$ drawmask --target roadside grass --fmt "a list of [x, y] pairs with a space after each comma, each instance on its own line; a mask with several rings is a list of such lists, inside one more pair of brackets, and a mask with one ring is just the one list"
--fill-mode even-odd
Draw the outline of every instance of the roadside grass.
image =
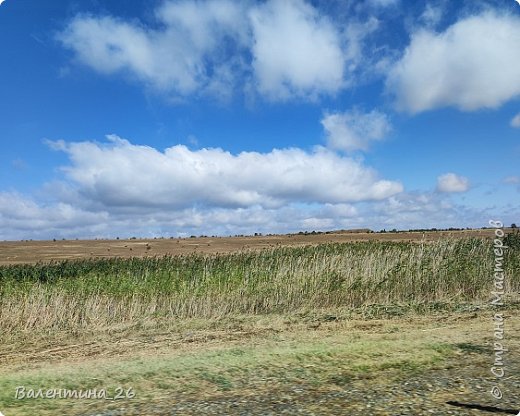
[[[142, 352], [134, 356], [82, 358], [71, 362], [49, 363], [30, 369], [18, 368], [6, 374], [0, 372], [0, 403], [6, 414], [19, 416], [66, 414], [78, 414], [82, 412], [94, 412], [96, 408], [114, 409], [142, 402], [174, 401], [181, 396], [203, 398], [237, 394], [246, 395], [291, 386], [311, 386], [315, 388], [340, 389], [356, 379], [403, 377], [422, 371], [453, 355], [457, 349], [450, 344], [424, 334], [420, 329], [409, 328], [400, 333], [390, 330], [397, 322], [385, 321], [377, 333], [345, 326], [335, 326], [323, 331], [298, 330], [241, 340], [238, 344], [194, 345], [158, 354]], [[113, 394], [117, 386], [135, 391], [135, 398], [110, 402], [92, 399], [73, 400], [67, 399], [15, 399], [14, 394], [18, 385], [30, 389], [57, 389], [62, 388], [83, 390], [104, 388]]]

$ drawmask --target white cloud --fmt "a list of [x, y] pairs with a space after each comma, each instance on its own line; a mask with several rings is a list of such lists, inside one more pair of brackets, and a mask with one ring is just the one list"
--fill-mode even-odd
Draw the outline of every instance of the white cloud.
[[181, 98], [198, 93], [229, 99], [235, 90], [254, 86], [256, 92], [273, 100], [285, 100], [295, 97], [313, 99], [324, 94], [334, 94], [346, 86], [345, 69], [347, 62], [354, 70], [362, 58], [360, 46], [365, 36], [377, 28], [377, 20], [371, 19], [365, 24], [349, 24], [341, 29], [305, 0], [272, 0], [259, 4], [226, 0], [193, 0], [173, 1], [163, 2], [155, 11], [156, 25], [147, 25], [134, 21], [127, 21], [110, 16], [77, 15], [57, 37], [63, 46], [73, 52], [77, 62], [104, 74], [125, 74], [152, 88], [173, 98]]
[[435, 27], [441, 20], [443, 16], [443, 10], [445, 6], [443, 5], [435, 5], [428, 3], [425, 8], [420, 18], [424, 23], [427, 27]]
[[437, 191], [445, 193], [455, 193], [466, 192], [469, 188], [469, 181], [466, 177], [459, 176], [453, 173], [445, 173], [447, 174], [440, 175], [437, 179]]
[[512, 118], [510, 122], [510, 126], [516, 128], [520, 128], [520, 113], [518, 113]]
[[328, 146], [334, 149], [347, 151], [362, 150], [367, 150], [372, 141], [382, 140], [391, 130], [391, 126], [386, 114], [374, 110], [368, 113], [363, 113], [357, 110], [347, 112], [327, 114], [321, 122], [326, 132]]
[[63, 202], [47, 203], [38, 203], [31, 198], [12, 192], [0, 192], [0, 235], [0, 239], [43, 238], [51, 238], [53, 232], [61, 237], [67, 235], [76, 235], [86, 229], [95, 229], [99, 223], [103, 223], [109, 218], [106, 212], [90, 212]]
[[374, 224], [372, 229], [416, 229], [420, 228], [479, 227], [484, 226], [482, 218], [487, 218], [491, 213], [461, 205], [455, 204], [447, 200], [445, 194], [439, 193], [410, 192], [393, 196], [385, 200], [372, 203], [364, 210], [364, 217], [367, 224]]
[[[278, 208], [265, 208], [258, 206], [244, 208], [194, 207], [177, 210], [152, 211], [143, 209], [130, 212], [119, 212], [112, 210], [90, 212], [61, 203], [43, 204], [21, 195], [7, 194], [0, 193], [0, 240], [68, 238], [107, 238], [139, 236], [148, 237], [160, 236], [219, 235], [252, 234], [256, 232], [269, 233], [281, 233], [323, 229], [346, 228], [357, 223], [355, 209], [345, 204], [327, 204], [320, 206], [302, 204], [290, 205]], [[21, 214], [10, 208], [12, 206], [24, 210]]]
[[228, 0], [217, 0], [189, 1], [186, 0], [178, 2], [168, 1], [164, 3], [157, 9], [156, 13], [157, 19], [167, 25], [168, 30], [176, 29], [184, 32], [190, 40], [190, 43], [198, 50], [204, 51], [218, 47], [219, 42], [222, 34], [233, 37], [239, 43], [243, 44], [247, 42], [247, 22], [243, 20], [245, 9], [241, 3]]
[[[369, 61], [373, 58], [367, 53], [369, 52], [365, 47], [365, 40], [380, 27], [380, 21], [374, 17], [372, 17], [367, 20], [362, 22], [353, 22], [348, 24], [345, 28], [343, 34], [347, 41], [343, 53], [347, 64], [347, 68], [350, 75], [358, 68], [366, 72], [368, 72], [371, 67], [378, 64], [374, 62]], [[345, 81], [349, 86], [352, 82], [352, 79], [345, 79]]]
[[320, 16], [316, 9], [300, 0], [273, 0], [250, 11], [254, 39], [252, 49], [254, 69], [260, 92], [273, 99], [284, 99], [294, 95], [306, 96], [323, 92], [333, 93], [342, 87], [345, 64], [341, 46], [339, 33], [327, 19]]
[[[42, 202], [30, 197], [15, 193], [0, 192], [0, 240], [67, 238], [107, 238], [139, 236], [146, 237], [204, 235], [226, 235], [262, 233], [282, 233], [303, 231], [357, 228], [388, 229], [467, 227], [483, 227], [482, 218], [496, 217], [498, 208], [494, 206], [489, 209], [477, 209], [454, 203], [447, 194], [440, 192], [402, 192], [384, 199], [347, 203], [290, 202], [282, 206], [271, 207], [256, 205], [243, 207], [195, 205], [179, 208], [170, 205], [158, 207], [148, 206], [139, 203], [122, 207], [92, 203], [91, 197], [80, 187], [73, 192], [69, 185], [52, 183], [43, 191], [55, 201]], [[515, 222], [520, 214], [517, 206], [506, 205], [501, 211], [505, 223]], [[143, 188], [145, 196], [154, 195]], [[57, 186], [64, 188], [55, 192]]]
[[[442, 193], [401, 193], [383, 200], [349, 204], [342, 203], [310, 204], [297, 203], [275, 208], [257, 206], [232, 208], [228, 207], [190, 207], [182, 209], [168, 209], [154, 210], [144, 207], [136, 207], [132, 210], [122, 211], [110, 207], [100, 210], [90, 210], [78, 207], [79, 201], [75, 204], [59, 202], [45, 204], [19, 194], [0, 193], [0, 239], [16, 240], [23, 239], [78, 238], [153, 237], [168, 236], [252, 234], [256, 232], [269, 233], [285, 233], [289, 232], [356, 228], [389, 229], [395, 228], [400, 229], [416, 228], [482, 226], [482, 219], [493, 214], [446, 202]], [[510, 222], [519, 216], [517, 208], [503, 217]], [[492, 213], [496, 216], [496, 206]]]
[[99, 17], [80, 15], [76, 16], [58, 37], [64, 46], [74, 51], [77, 58], [80, 62], [102, 73], [128, 72], [147, 84], [160, 91], [173, 92], [181, 96], [197, 92], [217, 83], [230, 88], [227, 73], [230, 67], [240, 64], [236, 59], [231, 59], [222, 52], [222, 44], [227, 41], [231, 47], [240, 48], [245, 41], [247, 27], [243, 23], [243, 11], [238, 4], [229, 0], [208, 0], [200, 2], [187, 1], [181, 2], [165, 2], [156, 12], [156, 17], [162, 25], [162, 29], [152, 29], [134, 22], [127, 22], [108, 16]]
[[413, 33], [410, 45], [406, 49], [404, 55], [391, 69], [387, 79], [387, 89], [396, 96], [398, 109], [415, 113], [440, 107], [451, 106], [468, 111], [483, 108], [495, 108], [520, 95], [520, 56], [517, 51], [520, 40], [520, 18], [487, 12], [480, 15], [462, 19], [440, 34], [426, 30], [419, 30]]
[[150, 147], [134, 145], [116, 136], [108, 136], [111, 143], [102, 144], [91, 142], [70, 143], [53, 142], [54, 148], [63, 150], [68, 154], [71, 164], [63, 169], [67, 177], [76, 185], [83, 196], [103, 207], [137, 207], [181, 209], [195, 205], [219, 207], [279, 207], [293, 202], [308, 203], [339, 203], [383, 199], [402, 191], [402, 185], [397, 182], [379, 179], [375, 171], [349, 158], [340, 156], [324, 148], [317, 147], [311, 154], [299, 149], [275, 149], [268, 153], [246, 152], [234, 155], [221, 149], [202, 149], [193, 151], [182, 145], [173, 146], [162, 152]]

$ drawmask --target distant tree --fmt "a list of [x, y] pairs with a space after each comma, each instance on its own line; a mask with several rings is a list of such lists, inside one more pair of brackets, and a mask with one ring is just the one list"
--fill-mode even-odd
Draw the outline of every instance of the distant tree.
[[517, 227], [516, 223], [512, 223], [511, 225], [511, 229], [512, 228], [516, 229]]

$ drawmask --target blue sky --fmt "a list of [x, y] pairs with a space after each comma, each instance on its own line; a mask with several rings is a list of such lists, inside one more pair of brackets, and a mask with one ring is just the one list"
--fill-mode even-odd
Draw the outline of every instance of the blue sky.
[[374, 229], [486, 226], [489, 219], [520, 223], [520, 7], [514, 0], [446, 1], [367, 0], [363, 1], [285, 0], [249, 1], [210, 0], [122, 1], [52, 1], [7, 0], [0, 5], [1, 64], [0, 69], [0, 239], [92, 238], [146, 236], [222, 235], [287, 232], [368, 227]]

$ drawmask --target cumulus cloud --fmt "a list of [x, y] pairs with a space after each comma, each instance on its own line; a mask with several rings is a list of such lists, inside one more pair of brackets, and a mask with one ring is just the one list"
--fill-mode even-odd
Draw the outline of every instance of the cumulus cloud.
[[41, 238], [50, 238], [53, 232], [62, 236], [70, 235], [76, 236], [86, 229], [95, 229], [109, 218], [106, 212], [90, 212], [64, 202], [40, 203], [31, 198], [15, 192], [0, 192], [0, 230], [4, 230], [0, 234], [0, 239]]
[[314, 99], [322, 95], [333, 95], [350, 84], [351, 75], [363, 59], [361, 46], [366, 36], [378, 28], [378, 21], [373, 17], [363, 24], [350, 21], [339, 26], [306, 0], [270, 0], [260, 3], [225, 0], [167, 0], [156, 8], [154, 25], [122, 19], [108, 15], [101, 16], [84, 14], [75, 16], [57, 37], [63, 46], [72, 51], [78, 63], [85, 65], [102, 74], [123, 74], [173, 98], [181, 98], [195, 94], [229, 97], [240, 88], [245, 93], [251, 90], [271, 100], [286, 100], [292, 98]]
[[356, 210], [348, 204], [292, 204], [276, 208], [266, 208], [259, 206], [231, 208], [227, 207], [192, 207], [176, 210], [166, 209], [154, 211], [142, 208], [129, 212], [121, 212], [110, 208], [93, 212], [61, 202], [49, 203], [42, 203], [23, 195], [10, 193], [0, 193], [0, 240], [67, 238], [107, 238], [139, 236], [148, 237], [201, 235], [199, 234], [220, 235], [251, 234], [256, 232], [269, 233], [280, 233], [337, 228], [343, 228], [355, 223]]
[[455, 193], [466, 192], [469, 188], [469, 181], [466, 177], [459, 176], [453, 173], [445, 173], [447, 174], [440, 175], [437, 179], [437, 191], [444, 193]]
[[337, 113], [327, 114], [321, 121], [326, 133], [328, 146], [334, 149], [346, 151], [363, 150], [367, 150], [372, 141], [382, 140], [391, 130], [391, 125], [386, 114], [380, 112], [376, 110], [367, 113], [363, 113], [358, 110], [354, 110], [341, 113]]
[[[347, 202], [334, 202], [335, 192], [323, 193], [330, 202], [308, 201], [295, 195], [277, 196], [285, 201], [282, 205], [257, 203], [251, 204], [223, 202], [209, 192], [200, 198], [193, 195], [181, 202], [175, 183], [194, 175], [208, 187], [216, 185], [204, 172], [208, 167], [207, 156], [193, 152], [189, 163], [180, 159], [168, 160], [168, 148], [163, 152], [142, 146], [136, 146], [113, 136], [110, 144], [55, 142], [55, 148], [68, 152], [71, 162], [64, 172], [66, 176], [61, 183], [50, 183], [39, 195], [46, 195], [46, 202], [14, 192], [0, 192], [0, 239], [107, 238], [139, 236], [143, 237], [252, 234], [256, 232], [275, 233], [356, 228], [387, 229], [482, 226], [482, 219], [496, 214], [496, 206], [489, 212], [456, 204], [443, 192], [400, 192], [381, 199], [364, 199]], [[214, 174], [223, 180], [230, 177], [224, 173], [218, 174], [216, 168], [222, 163], [231, 164], [234, 169], [239, 169], [239, 155], [221, 155], [223, 160], [215, 160], [211, 168]], [[268, 162], [269, 154], [253, 154], [268, 164], [261, 179], [270, 183], [281, 170], [265, 175], [266, 170], [273, 169], [275, 161]], [[178, 164], [179, 172], [191, 164], [198, 173], [190, 172], [186, 176], [178, 178], [164, 167], [171, 164]], [[513, 222], [519, 215], [518, 207], [506, 207], [503, 211], [505, 221]], [[115, 187], [128, 185], [132, 180], [141, 195], [137, 196], [133, 189], [122, 189], [115, 199], [105, 193], [118, 191]], [[333, 186], [333, 173], [325, 171], [318, 185], [325, 188]], [[312, 166], [315, 153], [302, 153], [308, 157], [303, 165], [311, 169], [313, 176], [320, 176]], [[297, 192], [307, 178], [296, 180], [297, 174], [290, 178], [292, 188]], [[282, 152], [279, 163], [303, 154]], [[287, 182], [280, 176], [281, 185], [287, 195]], [[294, 164], [288, 163], [295, 174], [302, 173]], [[96, 159], [91, 164], [81, 161], [82, 157]], [[340, 171], [334, 180], [341, 181], [345, 173]], [[162, 201], [156, 201], [161, 191], [167, 195]], [[105, 171], [101, 170], [107, 161], [114, 161]], [[89, 183], [99, 187], [92, 192]], [[238, 185], [225, 185], [226, 191]], [[140, 164], [133, 158], [145, 158]], [[139, 176], [147, 180], [143, 183], [139, 183]], [[105, 159], [111, 151], [114, 158]], [[113, 173], [117, 166], [119, 178]], [[517, 183], [518, 178], [514, 177], [510, 182]], [[258, 190], [265, 193], [271, 187]]]
[[[219, 53], [220, 45], [226, 40], [238, 48], [244, 40], [244, 27], [241, 17], [243, 13], [239, 5], [228, 0], [208, 0], [204, 2], [165, 3], [156, 12], [157, 19], [162, 25], [162, 29], [153, 29], [134, 22], [128, 22], [109, 16], [101, 16], [77, 15], [58, 37], [64, 46], [72, 50], [80, 62], [102, 73], [112, 73], [125, 71], [154, 88], [163, 91], [173, 91], [180, 95], [184, 95], [206, 88], [210, 83], [210, 77], [227, 85], [226, 76], [219, 80], [219, 74], [224, 73], [229, 66], [236, 63]], [[210, 74], [208, 67], [213, 68]]]
[[512, 118], [510, 122], [510, 126], [516, 128], [520, 128], [520, 113], [518, 113]]
[[262, 233], [284, 233], [305, 230], [323, 230], [361, 226], [364, 220], [356, 205], [377, 203], [404, 191], [400, 183], [379, 178], [376, 172], [360, 162], [318, 146], [311, 151], [296, 149], [275, 149], [267, 153], [247, 152], [232, 154], [221, 149], [191, 150], [180, 144], [161, 151], [148, 146], [135, 145], [112, 134], [105, 142], [86, 141], [82, 142], [46, 141], [52, 150], [66, 153], [70, 162], [58, 170], [62, 176], [52, 183], [47, 183], [38, 194], [43, 200], [15, 193], [0, 192], [0, 239], [99, 238], [141, 236], [183, 236], [195, 234], [225, 235]]
[[317, 147], [313, 152], [306, 152], [300, 149], [275, 149], [268, 153], [244, 152], [234, 155], [221, 149], [202, 149], [193, 151], [182, 145], [177, 145], [166, 149], [162, 152], [147, 146], [138, 146], [116, 136], [108, 136], [110, 143], [81, 142], [77, 143], [53, 142], [52, 146], [67, 153], [71, 163], [63, 169], [67, 177], [77, 186], [84, 197], [105, 207], [165, 207], [180, 209], [196, 205], [219, 207], [248, 207], [252, 206], [277, 207], [295, 202], [308, 203], [341, 203], [354, 201], [383, 199], [402, 191], [402, 185], [394, 181], [379, 179], [375, 171], [349, 158], [340, 156], [324, 148]]
[[345, 62], [342, 51], [339, 32], [326, 18], [320, 16], [316, 9], [300, 0], [290, 0], [286, 1], [271, 1], [250, 11], [254, 39], [252, 49], [254, 69], [260, 92], [271, 98], [284, 99], [293, 95], [307, 95], [322, 92], [333, 93], [342, 87]]
[[411, 41], [400, 60], [395, 63], [391, 69], [386, 82], [387, 89], [396, 96], [397, 108], [413, 113], [424, 111], [446, 106], [452, 106], [467, 111], [483, 108], [495, 108], [520, 95], [520, 56], [517, 52], [520, 41], [520, 18], [512, 16], [487, 12], [480, 15], [468, 17], [460, 20], [440, 34], [422, 28], [411, 35]]
[[[268, 208], [260, 206], [242, 207], [200, 207], [196, 206], [180, 209], [151, 210], [145, 207], [137, 207], [132, 211], [120, 211], [111, 207], [99, 210], [90, 210], [78, 207], [79, 201], [75, 204], [61, 202], [43, 203], [19, 194], [0, 193], [0, 239], [14, 240], [18, 239], [83, 238], [147, 237], [204, 235], [226, 235], [262, 233], [282, 233], [303, 231], [357, 228], [370, 228], [374, 230], [395, 228], [399, 229], [441, 227], [482, 226], [482, 218], [486, 218], [493, 214], [454, 204], [445, 200], [444, 193], [403, 193], [381, 200], [349, 204], [344, 203], [308, 204], [295, 203], [275, 208]], [[518, 210], [512, 210], [505, 216], [511, 221], [518, 217]], [[496, 206], [493, 211], [496, 215]]]

